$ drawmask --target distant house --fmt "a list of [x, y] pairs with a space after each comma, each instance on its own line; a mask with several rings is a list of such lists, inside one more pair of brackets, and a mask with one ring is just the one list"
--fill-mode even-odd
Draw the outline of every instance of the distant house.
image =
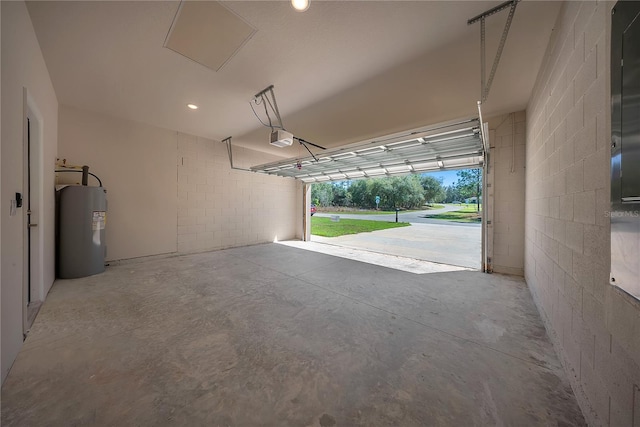
[[[465, 203], [468, 204], [477, 203], [477, 200], [475, 196], [470, 198], [465, 199]], [[482, 196], [480, 196], [479, 199], [480, 199], [480, 203], [482, 203]]]

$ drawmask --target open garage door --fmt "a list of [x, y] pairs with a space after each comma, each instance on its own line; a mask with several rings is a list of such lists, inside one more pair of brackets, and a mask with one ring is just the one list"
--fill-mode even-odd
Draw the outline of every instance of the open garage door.
[[318, 154], [315, 159], [311, 156], [284, 160], [252, 167], [253, 171], [299, 179], [306, 183], [347, 180], [383, 176], [389, 176], [443, 170], [472, 168], [482, 166], [484, 149], [481, 135], [480, 120], [475, 118], [392, 135], [324, 151]]
[[[298, 179], [307, 184], [331, 181], [340, 181], [412, 174], [419, 174], [438, 171], [479, 168], [483, 170], [483, 187], [482, 244], [481, 264], [483, 271], [491, 272], [492, 238], [492, 177], [486, 161], [488, 157], [488, 128], [482, 127], [480, 118], [472, 118], [413, 130], [322, 151], [314, 156], [288, 159], [252, 167], [252, 171]], [[310, 192], [305, 185], [304, 198], [304, 240], [310, 240], [309, 216]]]

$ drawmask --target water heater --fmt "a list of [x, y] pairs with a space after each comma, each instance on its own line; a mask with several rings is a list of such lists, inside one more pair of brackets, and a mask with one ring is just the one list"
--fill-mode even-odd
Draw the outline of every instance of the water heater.
[[106, 216], [107, 207], [106, 190], [102, 187], [97, 187], [82, 185], [68, 185], [61, 188], [57, 191], [58, 213], [58, 250], [57, 254], [58, 266], [58, 277], [65, 279], [84, 277], [100, 273], [105, 270], [106, 243], [105, 238]]

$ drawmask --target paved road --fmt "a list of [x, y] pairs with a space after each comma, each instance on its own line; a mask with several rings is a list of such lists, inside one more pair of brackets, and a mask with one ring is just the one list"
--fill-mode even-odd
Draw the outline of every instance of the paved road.
[[[441, 209], [437, 209], [411, 212], [399, 212], [398, 217], [399, 222], [404, 222], [430, 224], [441, 224], [445, 223], [452, 226], [473, 227], [480, 227], [480, 223], [463, 223], [446, 221], [435, 219], [425, 218], [426, 215], [436, 214], [459, 210], [462, 207], [454, 205], [445, 205], [445, 207]], [[395, 221], [395, 214], [370, 215], [348, 214], [343, 214], [338, 212], [334, 213], [322, 213], [318, 212], [314, 216], [323, 217], [329, 217], [335, 215], [337, 215], [345, 219], [358, 219], [391, 222]]]

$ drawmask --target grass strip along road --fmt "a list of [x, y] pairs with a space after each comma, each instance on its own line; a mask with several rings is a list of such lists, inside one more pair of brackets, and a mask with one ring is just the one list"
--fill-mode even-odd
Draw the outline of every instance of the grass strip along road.
[[316, 217], [311, 217], [311, 234], [326, 237], [334, 237], [351, 234], [355, 234], [393, 228], [409, 226], [411, 223], [402, 223], [364, 220], [350, 219], [340, 219], [340, 221], [334, 222], [330, 218]]
[[481, 223], [481, 211], [478, 213], [476, 205], [468, 205], [456, 211], [452, 211], [439, 214], [435, 214], [431, 215], [428, 214], [424, 217], [428, 218], [445, 220], [454, 222]]

